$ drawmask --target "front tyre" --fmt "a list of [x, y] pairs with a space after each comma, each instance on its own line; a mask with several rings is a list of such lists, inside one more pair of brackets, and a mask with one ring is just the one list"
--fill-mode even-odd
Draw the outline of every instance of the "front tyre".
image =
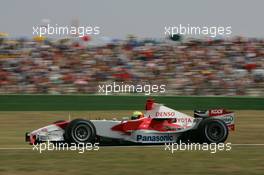
[[72, 120], [67, 127], [66, 126], [64, 137], [65, 135], [65, 141], [69, 143], [78, 143], [76, 144], [83, 143], [94, 143], [95, 141], [96, 135], [96, 131], [95, 127], [91, 121], [82, 119], [74, 119], [76, 120]]
[[224, 143], [228, 136], [228, 128], [224, 121], [214, 118], [207, 118], [202, 121], [201, 122], [198, 127], [198, 131], [200, 139], [199, 139], [201, 143]]

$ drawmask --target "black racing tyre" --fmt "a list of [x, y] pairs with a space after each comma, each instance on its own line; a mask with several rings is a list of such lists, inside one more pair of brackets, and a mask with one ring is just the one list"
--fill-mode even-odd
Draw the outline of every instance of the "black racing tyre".
[[65, 140], [66, 142], [71, 143], [94, 143], [95, 141], [96, 135], [96, 131], [95, 127], [91, 121], [82, 119], [73, 119], [65, 129], [65, 135], [64, 133]]
[[202, 120], [198, 127], [198, 132], [199, 142], [202, 143], [224, 143], [228, 136], [228, 128], [224, 121], [214, 118], [207, 118], [203, 120]]

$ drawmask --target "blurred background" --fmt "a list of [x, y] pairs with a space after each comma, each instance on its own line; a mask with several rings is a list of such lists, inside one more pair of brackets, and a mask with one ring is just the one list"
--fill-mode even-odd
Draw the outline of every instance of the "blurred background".
[[89, 42], [89, 36], [78, 39], [69, 39], [51, 40], [37, 37], [33, 40], [19, 39], [21, 40], [12, 40], [2, 37], [0, 43], [0, 94], [14, 94], [18, 93], [33, 94], [54, 94], [85, 93], [98, 93], [98, 84], [104, 82], [122, 82], [130, 84], [140, 84], [144, 83], [153, 84], [166, 84], [166, 94], [181, 95], [241, 95], [264, 96], [264, 40], [238, 37], [230, 39], [199, 39], [191, 39], [182, 41], [160, 40], [140, 40], [131, 36], [126, 40], [118, 41], [116, 40], [110, 41], [106, 44], [98, 46], [86, 46], [86, 42]]
[[[196, 2], [191, 6], [186, 2], [169, 1], [165, 4], [161, 2], [150, 3], [137, 1], [125, 3], [120, 1], [110, 2], [95, 1], [73, 3], [69, 0], [63, 3], [48, 1], [36, 7], [36, 2], [31, 0], [26, 3], [14, 0], [1, 4], [0, 11], [1, 15], [0, 36], [0, 94], [91, 94], [98, 93], [98, 84], [104, 83], [119, 82], [134, 84], [166, 84], [166, 95], [227, 95], [264, 96], [264, 52], [263, 25], [257, 20], [261, 15], [261, 2], [249, 2], [245, 3], [229, 2], [228, 6], [223, 3], [212, 3], [208, 1]], [[72, 36], [55, 37], [44, 37], [32, 36], [32, 27], [37, 25], [42, 26], [48, 23], [65, 24], [77, 26], [94, 25], [100, 26], [101, 32], [100, 37], [86, 36], [81, 38]], [[178, 25], [179, 23], [186, 24], [212, 26], [232, 26], [232, 36], [227, 38], [223, 37], [212, 38], [187, 36], [175, 36], [171, 38], [164, 37], [164, 25]], [[146, 13], [146, 7], [150, 7], [148, 13]], [[255, 10], [248, 12], [253, 6]], [[235, 14], [234, 9], [238, 9]]]

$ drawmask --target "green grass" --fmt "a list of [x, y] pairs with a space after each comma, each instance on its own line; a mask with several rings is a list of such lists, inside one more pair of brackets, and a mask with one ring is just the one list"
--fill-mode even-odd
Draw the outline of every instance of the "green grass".
[[172, 154], [167, 151], [165, 151], [163, 147], [153, 148], [112, 148], [102, 148], [97, 151], [86, 152], [83, 154], [79, 154], [76, 152], [66, 151], [62, 152], [58, 151], [54, 152], [45, 152], [41, 154], [30, 150], [8, 151], [0, 151], [0, 173], [7, 175], [16, 174], [26, 175], [35, 174], [51, 174], [62, 175], [66, 174], [87, 175], [91, 174], [102, 175], [133, 175], [142, 174], [146, 175], [163, 174], [170, 175], [181, 174], [185, 174], [189, 175], [194, 174], [212, 175], [210, 174], [221, 175], [225, 174], [240, 175], [257, 174], [262, 175], [264, 170], [264, 163], [262, 157], [264, 157], [263, 148], [257, 147], [247, 148], [249, 147], [233, 147], [230, 152], [220, 152], [213, 154], [208, 152], [196, 151], [198, 152], [179, 151]]
[[[74, 111], [101, 110], [125, 110], [144, 109], [145, 102], [148, 97], [144, 96], [107, 96], [85, 95], [0, 95], [0, 111], [67, 111]], [[237, 110], [264, 110], [264, 97], [253, 98], [255, 97], [201, 97], [169, 96], [158, 96], [154, 99], [159, 103], [162, 103], [172, 108], [180, 110], [206, 109], [209, 108], [225, 108]]]

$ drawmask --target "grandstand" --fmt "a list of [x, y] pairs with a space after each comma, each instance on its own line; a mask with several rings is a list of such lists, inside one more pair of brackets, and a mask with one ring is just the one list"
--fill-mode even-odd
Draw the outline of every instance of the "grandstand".
[[42, 40], [13, 39], [3, 38], [0, 41], [0, 94], [76, 94], [89, 93], [93, 94], [98, 92], [98, 84], [108, 82], [127, 82], [134, 84], [148, 83], [149, 84], [166, 84], [166, 94], [171, 95], [231, 95], [264, 96], [264, 40], [237, 37], [228, 39], [205, 40], [191, 39], [179, 42], [174, 42], [167, 40], [160, 41], [148, 40], [141, 40], [134, 38], [121, 41], [112, 41], [107, 44], [98, 46], [86, 46], [83, 41], [69, 39], [57, 40], [56, 41], [48, 39]]

